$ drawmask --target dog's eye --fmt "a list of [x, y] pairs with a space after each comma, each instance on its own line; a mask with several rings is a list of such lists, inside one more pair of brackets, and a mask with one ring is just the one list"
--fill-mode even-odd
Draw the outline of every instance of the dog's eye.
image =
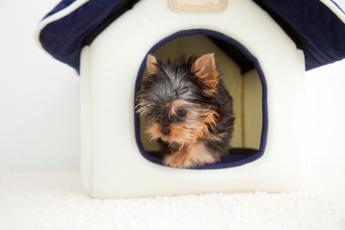
[[176, 111], [178, 112], [176, 113], [178, 117], [182, 118], [186, 116], [187, 115], [187, 111], [184, 109], [180, 109]]

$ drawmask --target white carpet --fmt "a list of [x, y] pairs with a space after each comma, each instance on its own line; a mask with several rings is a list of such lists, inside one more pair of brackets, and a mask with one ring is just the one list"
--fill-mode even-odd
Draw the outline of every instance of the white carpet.
[[48, 173], [44, 174], [15, 174], [0, 175], [0, 230], [48, 230], [52, 229], [67, 230], [78, 230], [155, 229], [224, 229], [229, 230], [234, 229], [249, 230], [262, 229], [267, 230], [272, 229], [276, 230], [293, 229], [324, 230], [345, 229], [345, 199], [344, 186], [339, 185], [330, 187], [315, 180], [314, 186], [305, 192], [289, 194], [269, 194], [263, 193], [241, 194], [217, 194], [169, 197], [109, 200], [101, 200], [91, 199], [82, 193], [78, 176], [74, 173]]

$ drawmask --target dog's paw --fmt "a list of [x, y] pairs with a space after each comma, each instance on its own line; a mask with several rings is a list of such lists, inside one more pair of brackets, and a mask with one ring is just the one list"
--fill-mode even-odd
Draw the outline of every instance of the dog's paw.
[[164, 164], [171, 167], [178, 168], [186, 168], [193, 167], [190, 161], [187, 157], [186, 154], [177, 153], [173, 153], [175, 154], [172, 154], [165, 156], [164, 160]]
[[216, 163], [216, 159], [215, 158], [212, 154], [207, 151], [205, 151], [205, 148], [193, 147], [195, 148], [190, 148], [187, 150], [169, 155], [165, 156], [164, 160], [164, 164], [171, 167], [180, 168], [192, 168], [202, 166], [206, 164], [211, 164]]

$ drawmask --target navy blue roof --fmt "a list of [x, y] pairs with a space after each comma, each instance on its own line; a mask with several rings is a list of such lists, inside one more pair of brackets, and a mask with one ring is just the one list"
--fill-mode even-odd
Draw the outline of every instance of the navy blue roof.
[[[345, 24], [328, 8], [318, 0], [253, 0], [260, 6], [270, 14], [272, 18], [276, 21], [293, 40], [299, 48], [304, 50], [305, 56], [306, 70], [312, 69], [345, 58]], [[69, 65], [79, 71], [81, 49], [86, 45], [90, 44], [97, 35], [107, 26], [132, 7], [138, 0], [89, 0], [69, 14], [57, 20], [50, 23], [40, 31], [39, 38], [42, 47], [56, 59]], [[45, 18], [54, 14], [74, 3], [76, 0], [63, 0], [50, 12], [46, 16]]]

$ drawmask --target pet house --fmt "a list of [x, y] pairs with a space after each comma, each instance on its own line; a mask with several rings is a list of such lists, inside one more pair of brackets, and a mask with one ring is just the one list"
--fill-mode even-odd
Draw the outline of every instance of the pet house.
[[[121, 197], [212, 192], [277, 191], [289, 191], [298, 189], [303, 182], [303, 153], [301, 146], [303, 139], [303, 84], [305, 71], [345, 58], [345, 16], [340, 3], [334, 0], [293, 0], [288, 1], [260, 0], [199, 1], [191, 0], [110, 0], [106, 1], [88, 0], [65, 0], [60, 3], [41, 21], [36, 34], [37, 43], [55, 58], [71, 66], [80, 74], [81, 86], [82, 149], [81, 168], [83, 185], [87, 193], [95, 197]], [[162, 165], [162, 160], [153, 153], [158, 149], [153, 143], [149, 142], [143, 130], [144, 122], [134, 111], [134, 99], [144, 73], [147, 54], [151, 53], [161, 58], [176, 58], [183, 54], [202, 54], [215, 52], [216, 61], [223, 78], [234, 100], [235, 126], [231, 152], [218, 163], [193, 169], [177, 169]]]

